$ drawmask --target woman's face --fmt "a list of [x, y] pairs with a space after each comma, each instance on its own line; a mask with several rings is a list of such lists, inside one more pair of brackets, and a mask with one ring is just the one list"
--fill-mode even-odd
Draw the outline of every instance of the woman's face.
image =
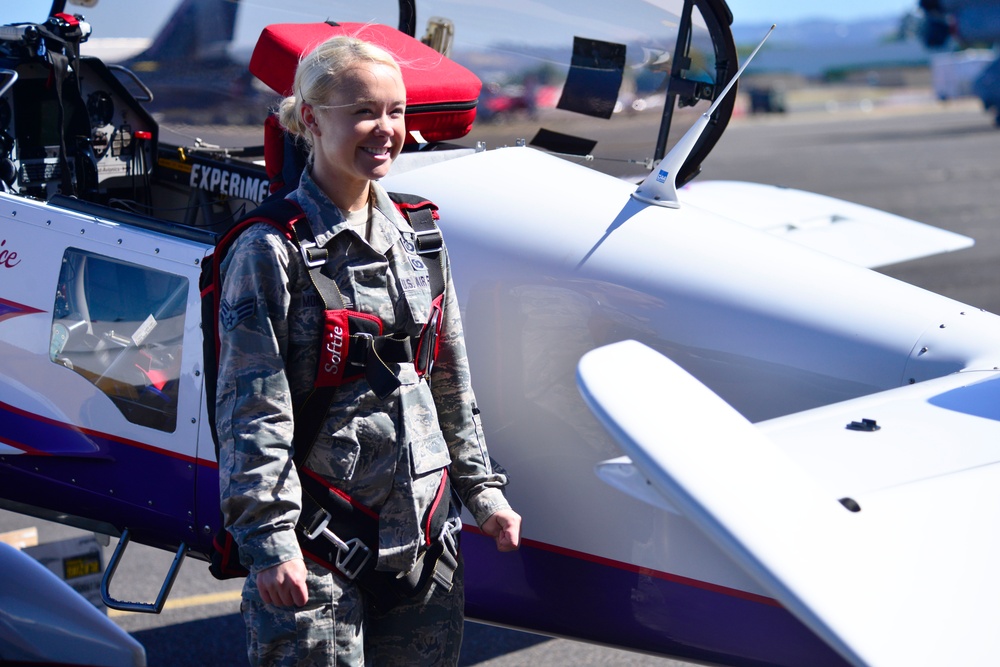
[[390, 66], [376, 63], [363, 63], [348, 69], [343, 78], [343, 83], [329, 100], [322, 104], [303, 106], [302, 116], [313, 135], [313, 177], [337, 205], [349, 209], [357, 203], [353, 200], [363, 192], [366, 198], [368, 182], [387, 176], [392, 161], [400, 154], [405, 138], [404, 116], [406, 101], [406, 92], [399, 72]]

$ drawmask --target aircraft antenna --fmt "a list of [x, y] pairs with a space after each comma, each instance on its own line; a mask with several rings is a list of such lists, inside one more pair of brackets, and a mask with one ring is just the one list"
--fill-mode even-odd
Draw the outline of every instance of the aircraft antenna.
[[706, 112], [702, 114], [632, 194], [634, 199], [650, 204], [671, 208], [679, 208], [676, 184], [676, 175], [693, 150], [698, 140], [708, 125], [713, 114], [776, 27], [774, 23], [747, 59]]

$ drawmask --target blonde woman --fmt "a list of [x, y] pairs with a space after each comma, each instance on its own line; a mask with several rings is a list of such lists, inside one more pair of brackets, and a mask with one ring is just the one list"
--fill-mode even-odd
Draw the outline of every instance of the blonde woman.
[[[254, 224], [242, 233], [222, 264], [218, 406], [221, 496], [225, 521], [250, 572], [243, 591], [243, 612], [248, 631], [248, 651], [253, 665], [456, 665], [463, 628], [462, 562], [457, 550], [458, 506], [448, 507], [449, 486], [502, 552], [518, 548], [521, 522], [504, 497], [505, 475], [490, 463], [471, 385], [461, 322], [446, 255], [441, 263], [444, 285], [438, 355], [429, 375], [419, 373], [414, 363], [405, 359], [389, 365], [399, 386], [390, 393], [373, 390], [364, 376], [338, 384], [302, 471], [293, 464], [294, 408], [308, 397], [329, 364], [321, 364], [327, 317], [315, 281], [330, 280], [353, 317], [378, 322], [382, 333], [417, 344], [426, 333], [434, 300], [425, 262], [414, 253], [414, 231], [379, 184], [404, 145], [406, 93], [399, 66], [386, 51], [354, 38], [336, 37], [320, 45], [299, 63], [292, 94], [280, 106], [281, 124], [309, 147], [310, 157], [297, 189], [286, 197], [305, 213], [310, 237], [327, 252], [322, 277], [312, 278], [298, 245], [268, 223]], [[420, 581], [389, 605], [361, 581], [319, 563], [295, 529], [303, 512], [302, 484], [306, 475], [343, 494], [377, 518], [377, 546], [371, 561], [383, 579]], [[440, 517], [442, 497], [448, 520], [440, 534], [429, 534], [430, 516]]]

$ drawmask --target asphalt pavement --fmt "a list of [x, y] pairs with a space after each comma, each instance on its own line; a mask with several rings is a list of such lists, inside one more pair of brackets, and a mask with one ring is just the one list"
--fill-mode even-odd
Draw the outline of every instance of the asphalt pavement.
[[[795, 187], [865, 204], [973, 237], [978, 242], [974, 248], [884, 268], [886, 274], [994, 312], [1000, 312], [1000, 133], [978, 105], [963, 102], [955, 104], [920, 104], [827, 111], [735, 119], [703, 166], [702, 179], [735, 179]], [[191, 560], [185, 563], [165, 611], [158, 615], [112, 613], [113, 619], [145, 645], [150, 667], [197, 665], [244, 665], [244, 628], [238, 613], [238, 582], [218, 582], [211, 578], [204, 563]], [[568, 641], [468, 623], [461, 664], [494, 667], [536, 664], [552, 665], [622, 665], [679, 667], [685, 663]], [[152, 600], [173, 555], [137, 545], [130, 547], [111, 593], [123, 599]], [[78, 530], [0, 511], [0, 532], [38, 525], [42, 542], [78, 535]]]

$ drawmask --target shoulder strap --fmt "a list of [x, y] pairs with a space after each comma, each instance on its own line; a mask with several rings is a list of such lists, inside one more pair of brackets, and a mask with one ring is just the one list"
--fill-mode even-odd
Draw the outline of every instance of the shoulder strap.
[[294, 201], [276, 198], [265, 202], [242, 218], [223, 234], [212, 253], [203, 262], [200, 280], [202, 307], [203, 355], [206, 390], [206, 405], [217, 458], [219, 453], [219, 440], [216, 428], [215, 400], [217, 389], [220, 342], [218, 327], [221, 293], [221, 266], [231, 247], [242, 232], [254, 223], [263, 222], [271, 225], [290, 238], [294, 238], [293, 231], [295, 223], [305, 217], [301, 209]]
[[444, 293], [443, 243], [443, 237], [436, 223], [439, 218], [438, 207], [426, 198], [410, 194], [390, 192], [389, 196], [399, 211], [407, 220], [416, 233], [416, 248], [418, 254], [429, 256], [436, 260], [427, 263], [433, 298]]

